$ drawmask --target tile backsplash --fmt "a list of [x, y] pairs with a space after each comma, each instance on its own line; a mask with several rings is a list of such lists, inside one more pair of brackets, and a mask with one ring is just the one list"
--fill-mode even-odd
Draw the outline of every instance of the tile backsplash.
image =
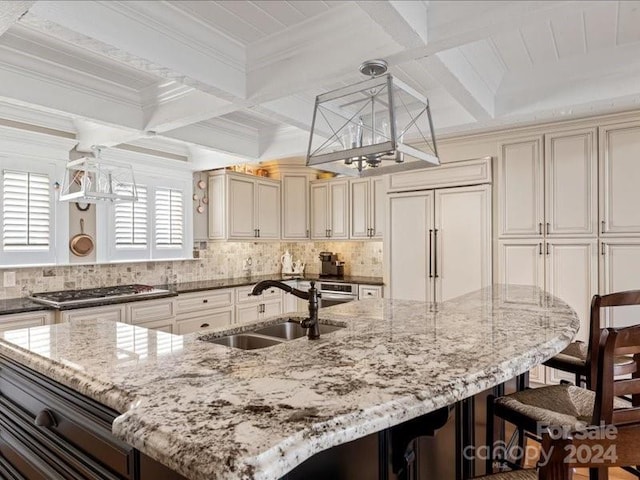
[[15, 286], [0, 288], [0, 299], [23, 297], [35, 292], [82, 288], [89, 288], [121, 284], [138, 283], [157, 285], [161, 284], [244, 276], [243, 263], [250, 256], [252, 260], [251, 274], [256, 275], [280, 272], [280, 256], [288, 249], [296, 260], [301, 259], [306, 265], [306, 273], [319, 273], [320, 265], [318, 254], [322, 251], [338, 252], [340, 260], [346, 261], [345, 273], [349, 275], [368, 276], [382, 276], [382, 242], [200, 242], [194, 252], [198, 258], [192, 260], [110, 264], [17, 268]]

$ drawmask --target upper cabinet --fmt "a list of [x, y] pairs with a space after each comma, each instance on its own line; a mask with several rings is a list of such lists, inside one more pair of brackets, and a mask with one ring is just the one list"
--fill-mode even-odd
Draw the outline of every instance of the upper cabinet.
[[499, 235], [505, 238], [547, 236], [597, 236], [597, 165], [595, 129], [584, 129], [549, 134], [502, 144], [498, 161], [498, 191]]
[[310, 187], [311, 197], [311, 239], [329, 239], [340, 240], [349, 239], [349, 179], [343, 179], [333, 180], [321, 180], [312, 182]]
[[255, 176], [220, 171], [212, 174], [209, 180], [209, 193], [211, 200], [209, 208], [209, 238], [239, 240], [254, 239], [271, 240], [280, 238], [280, 182]]
[[356, 179], [350, 181], [350, 237], [353, 239], [382, 239], [383, 234], [385, 189], [383, 177]]
[[637, 184], [640, 177], [640, 122], [619, 124], [600, 127], [600, 192], [601, 234], [640, 234], [640, 189]]
[[282, 239], [303, 240], [310, 238], [310, 212], [309, 183], [311, 176], [308, 174], [300, 173], [292, 174], [286, 173], [281, 176], [282, 198]]
[[498, 209], [498, 227], [500, 236], [523, 236], [542, 235], [544, 201], [543, 192], [542, 136], [536, 137], [500, 145], [498, 164], [498, 190], [499, 194]]

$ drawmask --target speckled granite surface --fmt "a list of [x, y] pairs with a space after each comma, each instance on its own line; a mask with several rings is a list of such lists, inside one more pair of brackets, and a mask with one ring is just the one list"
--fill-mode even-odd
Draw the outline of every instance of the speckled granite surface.
[[[574, 311], [563, 302], [533, 287], [500, 285], [439, 304], [375, 299], [353, 302], [321, 311], [321, 319], [346, 326], [313, 342], [303, 338], [260, 350], [242, 351], [204, 342], [198, 337], [219, 335], [224, 328], [182, 337], [123, 324], [100, 321], [63, 324], [5, 333], [0, 340], [0, 352], [122, 413], [112, 426], [115, 435], [175, 470], [193, 479], [277, 479], [317, 452], [409, 420], [472, 395], [511, 378], [558, 353], [570, 342], [580, 325]], [[248, 324], [235, 330], [249, 329]]]

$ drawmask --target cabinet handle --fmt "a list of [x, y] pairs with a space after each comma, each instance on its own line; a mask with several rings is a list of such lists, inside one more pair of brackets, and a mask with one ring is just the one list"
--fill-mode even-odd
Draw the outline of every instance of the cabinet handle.
[[208, 303], [208, 299], [203, 299], [203, 303]]
[[543, 255], [543, 251], [542, 242], [540, 242], [539, 245], [539, 255]]
[[605, 234], [605, 222], [603, 219], [601, 222], [601, 233]]
[[546, 242], [546, 255], [549, 255], [550, 254], [549, 243], [550, 242]]
[[606, 253], [605, 247], [605, 243], [603, 241], [601, 244], [601, 255], [603, 255], [603, 257]]
[[550, 223], [548, 222], [547, 221], [546, 226], [545, 234], [548, 235], [550, 230]]
[[260, 229], [257, 230], [258, 234], [258, 238], [260, 238], [261, 234]]
[[306, 238], [309, 238], [310, 236], [310, 232], [308, 228], [306, 231]]
[[372, 296], [372, 292], [368, 291], [370, 292], [367, 292], [368, 297], [369, 296]]
[[432, 245], [432, 240], [433, 230], [429, 228], [429, 246], [428, 244], [429, 252], [429, 256], [428, 254], [429, 262], [429, 278], [433, 278], [432, 269], [433, 264]]
[[332, 229], [329, 229], [328, 232], [328, 236], [331, 237], [332, 235]]
[[47, 409], [44, 409], [37, 414], [35, 418], [35, 424], [36, 426], [48, 428], [57, 426], [57, 423], [51, 411]]
[[434, 229], [434, 244], [433, 248], [434, 252], [434, 278], [438, 278], [439, 277], [438, 272], [438, 257], [437, 250], [438, 240], [437, 242], [438, 234], [438, 229]]
[[542, 222], [540, 222], [539, 225], [539, 230], [538, 228], [539, 234], [540, 235], [544, 234], [543, 233], [542, 229], [543, 227]]
[[202, 323], [204, 324], [200, 325], [200, 328], [206, 328], [210, 326], [208, 323]]

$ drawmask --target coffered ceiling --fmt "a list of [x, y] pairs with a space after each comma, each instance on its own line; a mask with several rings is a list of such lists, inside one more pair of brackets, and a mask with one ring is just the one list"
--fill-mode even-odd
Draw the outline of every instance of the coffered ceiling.
[[640, 107], [640, 1], [358, 1], [264, 0], [242, 1], [40, 1], [0, 1], [0, 119], [30, 123], [75, 134], [82, 149], [97, 144], [111, 146], [122, 144], [159, 151], [191, 163], [195, 169], [305, 154], [315, 95], [362, 79], [356, 69], [363, 60], [381, 57], [389, 62], [391, 73], [430, 98], [437, 135], [452, 134], [560, 118], [631, 109]]

